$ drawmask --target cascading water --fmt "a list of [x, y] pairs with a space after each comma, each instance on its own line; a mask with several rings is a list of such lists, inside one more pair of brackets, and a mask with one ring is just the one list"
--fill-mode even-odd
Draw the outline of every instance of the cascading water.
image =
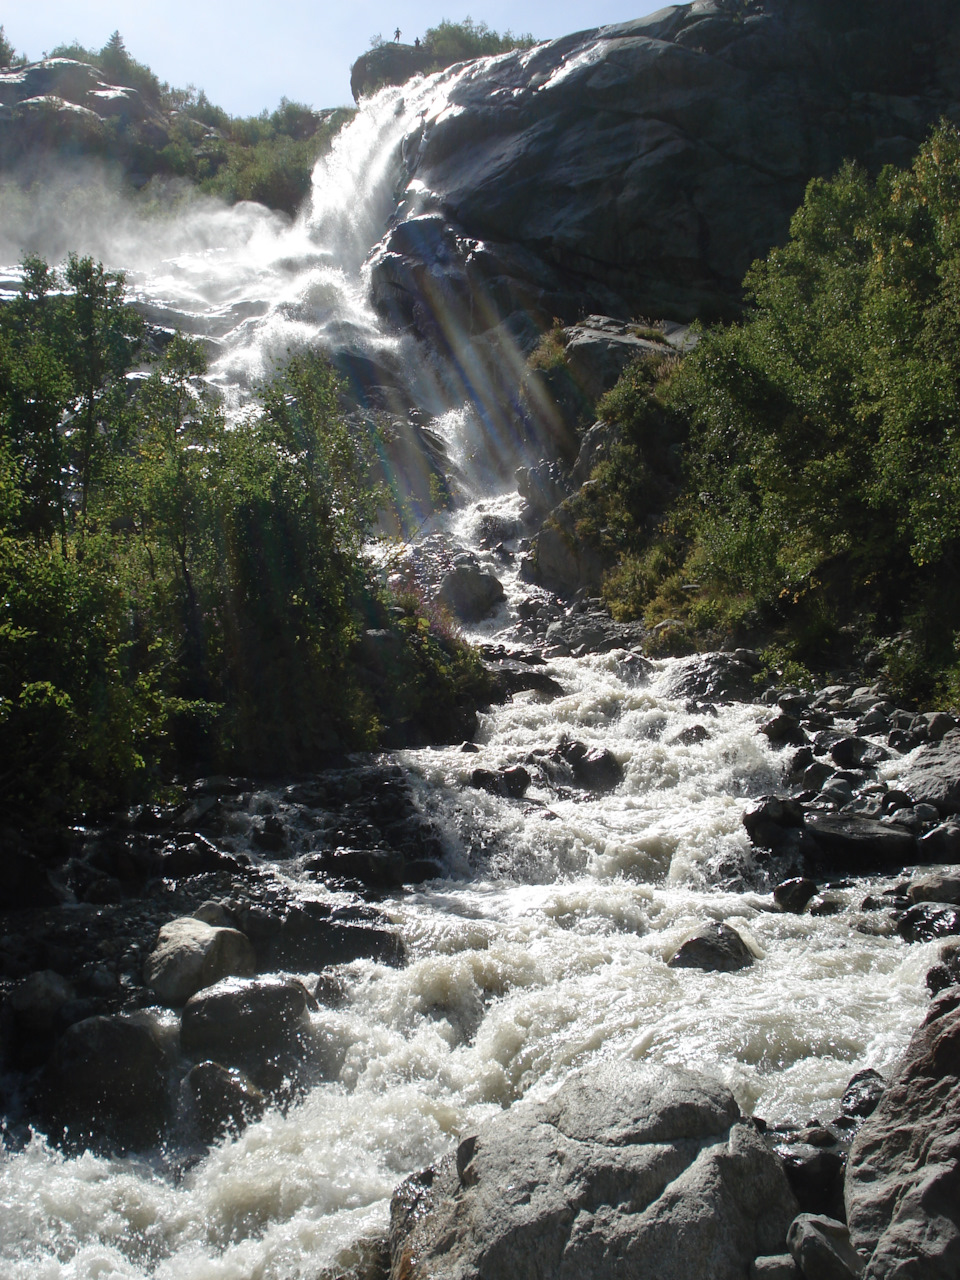
[[[778, 914], [766, 894], [724, 885], [730, 863], [749, 864], [749, 845], [740, 821], [745, 800], [777, 785], [778, 757], [757, 730], [764, 709], [744, 704], [720, 707], [706, 735], [684, 735], [698, 716], [668, 694], [670, 661], [645, 676], [618, 653], [554, 659], [548, 669], [565, 691], [550, 703], [529, 692], [483, 717], [475, 755], [452, 748], [404, 751], [397, 758], [446, 840], [446, 877], [386, 898], [383, 907], [405, 940], [409, 961], [400, 969], [359, 960], [343, 968], [344, 1000], [311, 1015], [316, 1071], [306, 1095], [206, 1149], [122, 1158], [62, 1154], [37, 1134], [25, 1146], [13, 1145], [0, 1162], [0, 1253], [4, 1280], [150, 1277], [166, 1280], [288, 1280], [346, 1270], [385, 1225], [390, 1194], [402, 1178], [448, 1151], [485, 1116], [532, 1091], [545, 1091], [592, 1055], [627, 1056], [703, 1069], [729, 1084], [743, 1109], [776, 1121], [832, 1114], [849, 1075], [860, 1066], [889, 1067], [922, 1014], [924, 975], [934, 944], [906, 947], [857, 910], [864, 886], [837, 891], [846, 909], [832, 916]], [[113, 244], [82, 238], [72, 247], [128, 269], [138, 300], [154, 316], [209, 338], [214, 347], [213, 377], [237, 402], [289, 346], [350, 344], [403, 361], [396, 339], [382, 332], [364, 296], [362, 264], [392, 208], [399, 142], [422, 112], [442, 108], [443, 84], [433, 80], [412, 91], [387, 90], [365, 107], [315, 174], [312, 210], [291, 227], [260, 210], [203, 208], [148, 234], [126, 223]], [[624, 768], [621, 784], [601, 797], [534, 784], [523, 801], [501, 798], [468, 786], [472, 767], [514, 765], [563, 734], [610, 750]], [[482, 496], [432, 527], [473, 550], [504, 579], [508, 601], [494, 619], [468, 634], [487, 642], [512, 639], [522, 583], [479, 546], [482, 516], [517, 517], [517, 495]], [[726, 920], [751, 941], [757, 963], [734, 975], [668, 968], [664, 962], [698, 924]], [[299, 880], [295, 858], [283, 870], [293, 888], [316, 897], [328, 891]]]

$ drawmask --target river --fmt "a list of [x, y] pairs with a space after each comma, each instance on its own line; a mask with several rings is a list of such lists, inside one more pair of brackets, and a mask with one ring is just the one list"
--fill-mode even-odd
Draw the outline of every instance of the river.
[[[675, 661], [656, 662], [648, 673], [616, 652], [548, 660], [564, 694], [549, 701], [527, 692], [482, 716], [475, 755], [450, 746], [394, 753], [410, 778], [418, 803], [445, 835], [445, 877], [388, 897], [381, 906], [404, 939], [408, 960], [400, 969], [358, 960], [344, 970], [344, 1002], [312, 1014], [317, 1069], [307, 1094], [187, 1160], [171, 1149], [125, 1158], [62, 1154], [38, 1134], [0, 1160], [0, 1276], [7, 1280], [114, 1280], [290, 1280], [338, 1273], [363, 1262], [363, 1242], [382, 1232], [397, 1182], [448, 1151], [486, 1116], [532, 1091], [547, 1091], [594, 1054], [628, 1056], [704, 1070], [729, 1084], [743, 1110], [780, 1122], [832, 1117], [849, 1076], [864, 1066], [887, 1072], [925, 1011], [924, 974], [934, 960], [936, 944], [907, 946], [859, 904], [886, 884], [863, 881], [837, 891], [845, 909], [820, 917], [776, 912], [766, 883], [752, 875], [752, 852], [740, 819], [747, 801], [778, 786], [781, 759], [757, 729], [769, 709], [745, 703], [721, 705], [709, 721], [668, 694]], [[133, 294], [149, 317], [205, 337], [213, 355], [212, 378], [234, 410], [288, 348], [350, 344], [409, 369], [410, 388], [458, 454], [465, 416], [444, 400], [442, 370], [424, 370], [406, 341], [384, 333], [366, 299], [363, 262], [393, 209], [401, 139], [424, 114], [444, 110], [443, 77], [408, 91], [386, 90], [362, 110], [315, 172], [313, 202], [294, 225], [258, 208], [195, 203], [184, 216], [147, 221], [92, 187], [34, 218], [47, 240], [29, 247], [67, 246], [127, 270]], [[555, 790], [536, 777], [523, 800], [504, 799], [468, 786], [471, 770], [514, 765], [565, 735], [610, 750], [624, 768], [623, 781], [610, 793]], [[516, 493], [479, 490], [425, 530], [471, 550], [503, 580], [508, 601], [491, 620], [466, 632], [479, 643], [514, 643], [519, 601], [536, 592], [479, 545], [481, 517], [519, 513]], [[667, 967], [665, 961], [703, 922], [723, 920], [737, 928], [756, 954], [754, 965], [733, 975]], [[709, 736], [684, 744], [682, 730], [705, 723]], [[18, 230], [7, 221], [7, 257]]]

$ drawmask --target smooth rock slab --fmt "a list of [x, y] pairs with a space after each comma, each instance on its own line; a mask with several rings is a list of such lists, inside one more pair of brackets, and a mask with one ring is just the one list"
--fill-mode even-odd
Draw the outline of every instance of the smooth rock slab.
[[451, 1157], [400, 1185], [392, 1203], [391, 1280], [442, 1280], [479, 1276], [486, 1280], [596, 1280], [616, 1275], [641, 1280], [743, 1280], [753, 1259], [780, 1248], [796, 1207], [781, 1167], [750, 1123], [744, 1123], [732, 1095], [720, 1084], [695, 1074], [628, 1061], [606, 1061], [575, 1073], [545, 1102], [524, 1100], [489, 1121]]
[[863, 1280], [955, 1280], [960, 1273], [960, 994], [955, 989], [943, 995], [932, 1007], [927, 1019], [911, 1040], [894, 1080], [889, 1084], [873, 1114], [864, 1122], [849, 1151], [845, 1186], [847, 1215], [852, 1244], [869, 1258]]
[[196, 992], [229, 976], [251, 976], [257, 971], [257, 959], [253, 946], [243, 933], [233, 928], [214, 926], [194, 917], [181, 917], [162, 925], [155, 950], [147, 957], [144, 968], [145, 981], [159, 999], [169, 1005], [182, 1005]]

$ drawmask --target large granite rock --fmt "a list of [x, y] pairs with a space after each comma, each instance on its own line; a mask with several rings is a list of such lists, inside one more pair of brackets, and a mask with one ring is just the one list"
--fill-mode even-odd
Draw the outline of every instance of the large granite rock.
[[946, 734], [939, 743], [921, 748], [901, 774], [898, 783], [899, 787], [910, 795], [916, 803], [932, 804], [944, 815], [960, 813], [960, 731], [955, 730]]
[[229, 976], [249, 977], [257, 972], [257, 959], [253, 946], [243, 933], [233, 928], [213, 926], [193, 917], [180, 917], [161, 926], [156, 947], [145, 962], [144, 975], [147, 984], [162, 1002], [173, 1005], [182, 1005], [196, 992]]
[[[856, 157], [874, 171], [887, 161], [904, 165], [941, 114], [957, 115], [960, 90], [956, 37], [960, 14], [952, 0], [829, 4], [822, 0], [772, 0], [737, 5], [701, 0], [620, 25], [585, 31], [516, 54], [480, 61], [451, 73], [449, 97], [429, 106], [402, 144], [405, 184], [397, 217], [372, 265], [379, 305], [422, 326], [444, 323], [437, 307], [477, 326], [509, 315], [517, 332], [525, 315], [546, 329], [555, 315], [570, 322], [590, 312], [691, 318], [730, 310], [739, 302], [741, 280], [752, 260], [786, 238], [789, 220], [810, 178], [835, 172], [845, 157]], [[441, 251], [447, 260], [440, 274], [469, 282], [470, 304], [463, 304], [461, 288], [438, 288]], [[410, 235], [410, 220], [434, 214], [442, 220], [426, 234]]]
[[486, 1123], [477, 1135], [462, 1142], [456, 1156], [402, 1184], [392, 1205], [392, 1280], [478, 1276], [488, 1280], [597, 1280], [612, 1275], [663, 1280], [743, 1280], [753, 1258], [781, 1248], [796, 1205], [778, 1161], [740, 1114], [732, 1095], [720, 1084], [685, 1071], [657, 1068], [630, 1061], [609, 1061], [577, 1072], [544, 1102], [523, 1101]]
[[845, 1197], [851, 1241], [859, 1252], [869, 1257], [864, 1280], [954, 1280], [960, 1272], [960, 995], [955, 988], [941, 996], [910, 1043], [896, 1075], [883, 1094], [875, 1111], [863, 1124], [849, 1151], [845, 1185]]

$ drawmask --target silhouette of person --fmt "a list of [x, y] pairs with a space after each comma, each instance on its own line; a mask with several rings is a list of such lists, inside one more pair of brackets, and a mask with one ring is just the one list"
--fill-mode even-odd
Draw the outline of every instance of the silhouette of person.
[[394, 37], [396, 42], [400, 42], [401, 32], [399, 27], [395, 31], [395, 35]]
[[416, 49], [420, 49], [421, 42], [419, 37], [415, 37], [414, 46]]

